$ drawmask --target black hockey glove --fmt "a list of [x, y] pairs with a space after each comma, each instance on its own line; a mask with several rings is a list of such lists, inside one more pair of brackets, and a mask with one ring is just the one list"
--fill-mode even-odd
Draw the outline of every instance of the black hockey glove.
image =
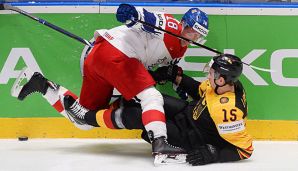
[[215, 147], [209, 144], [201, 146], [200, 146], [187, 154], [186, 159], [186, 161], [190, 164], [194, 166], [201, 165], [203, 165], [216, 162], [218, 161], [218, 153]]
[[178, 86], [176, 90], [175, 90], [178, 95], [181, 99], [186, 100], [188, 99], [188, 95], [187, 92], [182, 89], [182, 88]]
[[174, 83], [175, 83], [176, 77], [178, 75], [182, 75], [183, 73], [183, 72], [182, 68], [176, 65], [171, 65], [167, 66], [159, 67], [157, 70], [153, 71], [150, 72], [155, 81], [161, 84], [165, 83], [166, 81], [170, 81]]

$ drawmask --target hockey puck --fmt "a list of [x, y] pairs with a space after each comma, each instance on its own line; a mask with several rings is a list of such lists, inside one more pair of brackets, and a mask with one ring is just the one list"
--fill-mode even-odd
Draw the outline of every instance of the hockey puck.
[[27, 141], [28, 139], [28, 137], [26, 136], [25, 136], [18, 137], [18, 140], [21, 141]]

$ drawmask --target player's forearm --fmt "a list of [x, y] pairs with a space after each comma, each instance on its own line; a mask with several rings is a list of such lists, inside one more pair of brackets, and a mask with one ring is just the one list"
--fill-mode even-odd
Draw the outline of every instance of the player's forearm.
[[243, 150], [239, 149], [238, 149], [234, 146], [230, 146], [225, 148], [224, 148], [219, 151], [219, 160], [217, 161], [222, 162], [228, 162], [241, 160], [249, 158], [251, 154], [248, 154], [248, 152], [246, 157], [245, 157], [239, 153], [239, 150], [240, 150], [245, 153], [247, 153]]
[[200, 84], [201, 83], [188, 76], [184, 74], [181, 76], [177, 76], [176, 79], [176, 83], [180, 88], [188, 93], [188, 95], [189, 95], [194, 99], [199, 99], [198, 89]]
[[[137, 7], [136, 9], [138, 13], [138, 20], [140, 20], [149, 24], [157, 27], [159, 22], [159, 18], [156, 17], [156, 12], [152, 12], [147, 10], [146, 9], [141, 7]], [[138, 22], [136, 24], [131, 27], [134, 28], [140, 31], [145, 31], [147, 33], [151, 33], [155, 34], [157, 33], [155, 29], [152, 27], [145, 25], [142, 24]]]

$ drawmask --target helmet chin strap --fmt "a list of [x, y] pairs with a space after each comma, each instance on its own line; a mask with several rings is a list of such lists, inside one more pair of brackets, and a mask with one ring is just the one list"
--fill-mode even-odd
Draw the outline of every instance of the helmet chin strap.
[[216, 83], [216, 79], [214, 79], [214, 84], [216, 85], [215, 88], [215, 92], [218, 96], [219, 95], [218, 90], [218, 88], [225, 86], [227, 83], [225, 83], [225, 84], [221, 86]]

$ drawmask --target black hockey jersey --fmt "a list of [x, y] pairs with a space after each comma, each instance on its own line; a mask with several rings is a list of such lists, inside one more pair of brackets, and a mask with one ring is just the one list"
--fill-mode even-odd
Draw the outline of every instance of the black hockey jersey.
[[[199, 88], [196, 92], [197, 96], [193, 99], [198, 99], [189, 104], [188, 108], [185, 112], [190, 123], [190, 125], [199, 131], [200, 135], [203, 139], [204, 143], [213, 145], [219, 148], [221, 161], [228, 161], [246, 159], [250, 157], [253, 151], [252, 138], [248, 133], [246, 128], [247, 112], [247, 105], [245, 93], [241, 83], [239, 81], [235, 83], [235, 92], [228, 92], [221, 95], [216, 94], [210, 84], [209, 80], [199, 83], [193, 80], [192, 82], [196, 84]], [[183, 87], [187, 92], [187, 85]], [[192, 96], [196, 95], [192, 89]], [[188, 88], [193, 88], [193, 86], [189, 86]], [[189, 85], [189, 80], [187, 84]]]

